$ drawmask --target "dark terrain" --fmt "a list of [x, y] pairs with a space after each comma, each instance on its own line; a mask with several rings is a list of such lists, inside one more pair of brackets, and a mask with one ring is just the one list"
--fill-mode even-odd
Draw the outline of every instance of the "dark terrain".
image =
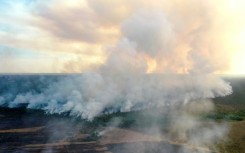
[[[143, 132], [148, 129], [148, 125], [157, 124], [161, 125], [164, 121], [164, 117], [156, 118], [150, 115], [151, 110], [146, 110], [138, 112], [118, 113], [102, 116], [94, 119], [93, 122], [70, 117], [65, 114], [55, 115], [51, 115], [39, 110], [26, 109], [24, 104], [18, 108], [6, 108], [3, 104], [0, 110], [0, 153], [66, 153], [85, 152], [89, 153], [98, 152], [135, 153], [139, 152], [160, 153], [174, 153], [179, 151], [183, 144], [170, 141], [165, 141], [149, 134]], [[227, 153], [245, 153], [245, 78], [224, 78], [232, 84], [234, 93], [230, 96], [213, 99], [217, 111], [202, 115], [203, 119], [211, 119], [217, 122], [224, 122], [228, 123], [230, 127], [230, 131], [227, 139], [217, 144], [218, 152]], [[3, 80], [0, 85], [0, 94], [3, 95], [10, 91], [14, 94], [27, 92], [31, 87], [34, 92], [41, 92], [41, 89], [46, 87], [50, 82], [58, 80], [62, 75], [57, 78], [56, 76], [33, 76], [29, 77], [23, 76], [17, 77], [13, 79], [11, 76], [1, 76], [0, 79]], [[110, 126], [112, 121], [120, 117], [120, 124], [113, 128], [106, 134], [100, 137], [99, 132]], [[185, 146], [187, 150], [192, 151], [203, 149], [203, 152], [209, 152], [203, 148], [193, 148], [189, 146]], [[143, 114], [144, 119], [139, 122], [137, 118]], [[42, 84], [43, 80], [49, 78], [47, 84]]]
[[[46, 115], [41, 111], [21, 109], [14, 109], [0, 108], [0, 153], [40, 153], [69, 153], [80, 152], [91, 153], [95, 152], [97, 153], [101, 152], [133, 153], [138, 152], [165, 153], [166, 148], [172, 152], [177, 152], [181, 148], [181, 144], [175, 144], [171, 142], [163, 141], [132, 129], [123, 128], [113, 128], [105, 137], [101, 138], [94, 134], [94, 131], [98, 130], [98, 123], [94, 121], [96, 123], [84, 121], [77, 119], [75, 120], [69, 117], [54, 115]], [[99, 122], [106, 121], [107, 116], [96, 120]], [[122, 126], [127, 126], [126, 124]]]

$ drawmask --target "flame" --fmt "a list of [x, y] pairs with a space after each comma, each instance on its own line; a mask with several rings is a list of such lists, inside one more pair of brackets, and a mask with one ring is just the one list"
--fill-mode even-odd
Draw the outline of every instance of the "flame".
[[145, 59], [147, 63], [147, 69], [146, 73], [152, 73], [156, 71], [157, 67], [157, 63], [156, 59], [153, 58], [149, 56], [145, 55]]

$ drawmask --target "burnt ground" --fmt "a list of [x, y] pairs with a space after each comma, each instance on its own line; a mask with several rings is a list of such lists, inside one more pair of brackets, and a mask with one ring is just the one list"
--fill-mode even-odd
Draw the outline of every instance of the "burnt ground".
[[17, 109], [8, 109], [0, 108], [0, 153], [36, 153], [60, 153], [87, 152], [91, 153], [96, 152], [107, 152], [105, 146], [100, 145], [95, 141], [89, 140], [88, 134], [81, 134], [79, 131], [79, 127], [81, 128], [81, 123], [73, 120], [69, 118], [52, 115], [45, 115], [43, 112], [31, 110]]
[[[93, 133], [88, 127], [84, 127], [82, 121], [72, 119], [67, 117], [55, 115], [46, 115], [42, 112], [33, 110], [19, 109], [12, 109], [0, 108], [0, 153], [78, 153], [82, 152], [87, 153], [143, 153], [141, 152], [150, 153], [174, 153], [179, 151], [183, 147], [179, 144], [160, 140], [161, 139], [128, 129], [113, 128], [106, 132], [106, 134], [102, 137], [93, 137]], [[87, 128], [89, 132], [87, 134], [85, 129], [83, 128]]]

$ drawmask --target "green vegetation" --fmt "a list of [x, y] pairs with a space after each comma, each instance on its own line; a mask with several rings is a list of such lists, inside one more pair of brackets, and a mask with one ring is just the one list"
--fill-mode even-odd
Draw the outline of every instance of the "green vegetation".
[[204, 119], [212, 119], [217, 120], [232, 121], [241, 121], [245, 119], [245, 110], [234, 110], [236, 111], [226, 112], [215, 112], [208, 114], [204, 115]]

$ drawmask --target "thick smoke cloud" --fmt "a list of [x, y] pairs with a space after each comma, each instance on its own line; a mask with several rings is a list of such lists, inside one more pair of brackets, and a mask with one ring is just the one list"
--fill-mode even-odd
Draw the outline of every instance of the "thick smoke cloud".
[[[108, 114], [116, 112], [126, 112], [159, 107], [170, 109], [174, 112], [168, 114], [173, 122], [173, 135], [188, 144], [201, 145], [208, 145], [223, 137], [226, 131], [225, 126], [216, 125], [214, 122], [206, 129], [199, 120], [190, 114], [186, 110], [194, 100], [197, 103], [206, 103], [205, 99], [228, 95], [232, 93], [232, 88], [227, 82], [213, 75], [214, 72], [219, 71], [220, 66], [226, 63], [219, 63], [216, 54], [212, 54], [215, 45], [210, 43], [206, 36], [213, 29], [209, 29], [209, 25], [203, 24], [199, 22], [188, 30], [177, 23], [179, 16], [174, 18], [170, 18], [171, 11], [166, 13], [161, 10], [138, 10], [131, 16], [123, 21], [121, 25], [121, 37], [116, 44], [104, 49], [108, 56], [105, 62], [95, 70], [91, 70], [80, 75], [67, 77], [52, 83], [38, 93], [30, 91], [22, 94], [17, 94], [8, 99], [8, 95], [0, 96], [0, 103], [12, 107], [17, 107], [22, 103], [27, 103], [27, 108], [38, 109], [44, 110], [48, 113], [67, 113], [72, 116], [80, 117], [84, 119], [92, 120], [96, 117], [102, 114]], [[151, 71], [160, 73], [146, 74], [151, 66], [153, 60], [154, 66]], [[194, 20], [189, 19], [191, 23]], [[184, 17], [180, 21], [184, 21]]]
[[[48, 52], [48, 57], [52, 57], [52, 63], [56, 62], [52, 55], [59, 55], [57, 58], [61, 61], [59, 67], [49, 68], [44, 68], [38, 72], [48, 71], [69, 72], [78, 72], [87, 70], [104, 62], [108, 54], [105, 49], [101, 49], [118, 41], [122, 37], [126, 37], [132, 41], [137, 42], [140, 52], [146, 53], [158, 59], [157, 66], [154, 71], [159, 72], [177, 72], [184, 73], [189, 72], [192, 67], [197, 67], [193, 69], [193, 73], [199, 73], [200, 66], [210, 72], [223, 73], [229, 69], [229, 64], [233, 57], [235, 50], [239, 50], [239, 46], [233, 41], [240, 38], [233, 39], [241, 33], [239, 31], [244, 24], [242, 20], [244, 2], [240, 1], [232, 2], [228, 0], [220, 1], [200, 1], [188, 0], [184, 1], [176, 0], [172, 1], [162, 0], [158, 0], [153, 2], [149, 0], [118, 0], [112, 2], [108, 0], [72, 0], [68, 2], [64, 0], [53, 0], [51, 1], [33, 1], [24, 3], [20, 1], [9, 1], [3, 3], [0, 25], [3, 26], [0, 33], [0, 43], [9, 47], [25, 49], [35, 53]], [[18, 73], [18, 65], [15, 64], [10, 66]], [[25, 69], [32, 72], [35, 70], [25, 65]], [[147, 57], [151, 62], [156, 63], [152, 58]], [[65, 55], [70, 58], [62, 59]], [[188, 58], [193, 59], [191, 63]], [[150, 22], [145, 22], [148, 18]], [[2, 72], [7, 72], [7, 70], [2, 70]], [[7, 10], [15, 10], [10, 12]]]
[[[30, 93], [23, 95], [17, 95], [15, 99], [9, 105], [12, 107], [21, 102], [25, 102], [29, 103], [28, 108], [39, 108], [44, 109], [51, 113], [60, 113], [70, 111], [72, 115], [75, 115], [90, 119], [102, 113], [107, 108], [112, 108], [113, 111], [129, 111], [133, 109], [138, 109], [153, 106], [169, 104], [177, 102], [187, 102], [191, 100], [206, 98], [213, 98], [219, 96], [224, 96], [231, 93], [231, 87], [222, 80], [213, 76], [202, 69], [202, 65], [192, 67], [189, 74], [179, 75], [174, 74], [160, 75], [154, 74], [146, 76], [147, 66], [147, 61], [145, 56], [156, 57], [157, 63], [166, 60], [171, 56], [178, 56], [178, 52], [175, 51], [172, 44], [174, 44], [174, 32], [171, 28], [171, 25], [162, 12], [146, 12], [137, 13], [123, 23], [122, 27], [124, 36], [114, 47], [108, 48], [109, 55], [107, 60], [95, 73], [86, 73], [77, 77], [67, 78], [51, 85], [40, 94], [34, 95]], [[196, 62], [197, 59], [188, 57], [188, 62]], [[173, 61], [169, 60], [166, 66], [172, 64], [178, 69]], [[198, 75], [190, 73], [193, 71], [200, 71]], [[212, 63], [207, 63], [211, 66]], [[169, 71], [173, 73], [175, 71]]]
[[[25, 94], [17, 95], [13, 101], [8, 104], [11, 107], [16, 107], [22, 103], [28, 103], [28, 108], [39, 109], [45, 110], [49, 113], [63, 113], [70, 112], [70, 115], [78, 116], [87, 119], [92, 119], [96, 116], [100, 115], [103, 113], [110, 113], [120, 111], [122, 112], [136, 110], [152, 107], [171, 105], [177, 105], [190, 102], [189, 101], [205, 98], [213, 98], [219, 96], [224, 96], [231, 93], [231, 87], [222, 80], [220, 80], [212, 76], [191, 76], [167, 75], [169, 76], [156, 75], [149, 76], [143, 75], [139, 75], [133, 78], [129, 75], [125, 76], [117, 76], [118, 73], [113, 76], [108, 76], [102, 77], [101, 75], [94, 73], [88, 73], [81, 76], [77, 76], [65, 78], [55, 83], [52, 83], [48, 88], [43, 90], [40, 94], [32, 94], [30, 91]], [[2, 98], [2, 103], [4, 103], [4, 98]], [[205, 84], [202, 82], [205, 80]]]
[[[95, 72], [88, 72], [76, 77], [67, 78], [52, 84], [40, 94], [27, 93], [23, 95], [17, 95], [13, 101], [9, 103], [10, 107], [18, 106], [19, 103], [28, 103], [28, 108], [38, 108], [43, 109], [50, 113], [61, 113], [68, 112], [72, 115], [79, 116], [83, 118], [91, 119], [103, 113], [110, 113], [118, 111], [122, 112], [142, 109], [151, 107], [180, 104], [199, 99], [212, 98], [219, 96], [225, 96], [232, 93], [230, 85], [218, 78], [206, 72], [206, 69], [203, 70], [201, 65], [198, 67], [192, 67], [190, 73], [179, 75], [171, 73], [167, 74], [154, 74], [146, 75], [147, 67], [147, 61], [145, 56], [155, 57], [158, 64], [158, 56], [160, 57], [159, 62], [164, 59], [168, 60], [168, 54], [175, 55], [175, 51], [172, 46], [174, 32], [172, 31], [169, 23], [163, 13], [159, 12], [150, 12], [146, 11], [137, 13], [123, 23], [122, 28], [125, 34], [123, 38], [113, 47], [108, 48], [109, 55], [107, 61]], [[187, 58], [191, 63], [197, 59]], [[193, 74], [192, 71], [199, 71], [199, 74]], [[168, 64], [175, 63], [170, 61]]]
[[173, 50], [174, 36], [173, 26], [171, 24], [167, 19], [163, 12], [158, 11], [158, 12], [154, 11], [154, 12], [141, 11], [139, 12], [128, 19], [123, 23], [122, 29], [124, 36], [128, 38], [130, 40], [136, 43], [139, 50], [144, 52], [154, 57], [158, 56], [159, 55], [166, 55]]

